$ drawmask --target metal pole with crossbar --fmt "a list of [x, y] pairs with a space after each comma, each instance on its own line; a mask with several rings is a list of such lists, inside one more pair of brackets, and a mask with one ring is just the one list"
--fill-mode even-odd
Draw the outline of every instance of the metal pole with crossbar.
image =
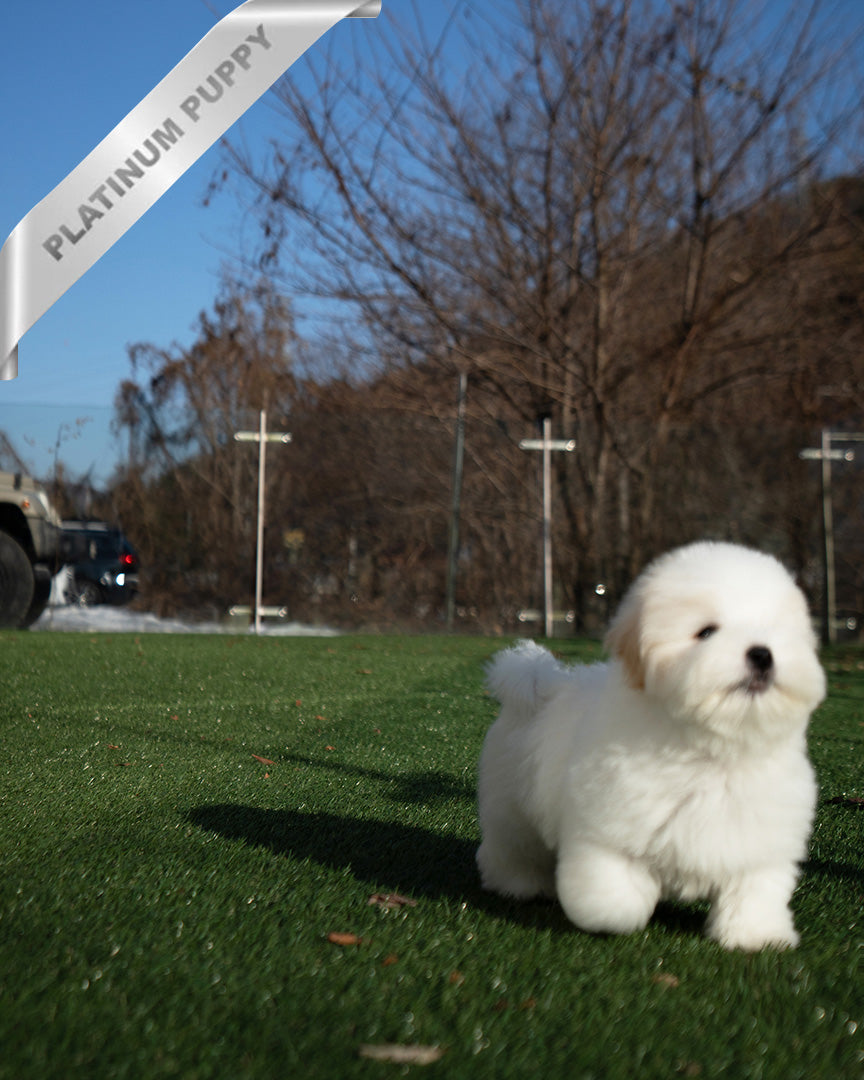
[[552, 561], [552, 516], [551, 493], [551, 451], [572, 452], [576, 446], [575, 440], [551, 440], [551, 420], [546, 416], [543, 420], [543, 439], [525, 439], [520, 441], [519, 448], [525, 450], [541, 450], [543, 455], [542, 465], [543, 509], [543, 566], [544, 588], [544, 627], [546, 637], [551, 637], [553, 632], [553, 584]]
[[821, 475], [824, 563], [824, 585], [823, 640], [829, 644], [835, 644], [837, 636], [835, 552], [834, 545], [832, 475], [831, 461], [853, 461], [855, 457], [854, 451], [847, 449], [834, 449], [831, 442], [864, 442], [864, 432], [834, 432], [823, 428], [821, 435], [821, 445], [817, 448], [805, 448], [799, 452], [799, 458], [806, 460], [817, 460], [821, 462]]
[[260, 633], [260, 621], [262, 612], [263, 552], [264, 519], [265, 513], [265, 478], [266, 446], [267, 442], [287, 443], [291, 441], [291, 434], [275, 432], [268, 434], [266, 426], [266, 410], [262, 409], [259, 416], [259, 428], [257, 432], [251, 431], [236, 432], [233, 438], [237, 441], [253, 441], [259, 443], [258, 496], [256, 550], [255, 594], [253, 611], [254, 615], [254, 628], [256, 635]]

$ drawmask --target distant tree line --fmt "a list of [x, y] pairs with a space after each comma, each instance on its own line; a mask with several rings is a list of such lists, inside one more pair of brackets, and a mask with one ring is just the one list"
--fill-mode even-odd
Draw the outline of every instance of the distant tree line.
[[[256, 452], [232, 439], [266, 407], [272, 426], [292, 431], [294, 442], [269, 454], [266, 593], [302, 618], [426, 625], [442, 620], [451, 516], [457, 377], [468, 375], [456, 598], [462, 625], [514, 629], [518, 611], [539, 602], [539, 459], [517, 447], [548, 416], [556, 437], [576, 440], [575, 452], [553, 454], [557, 604], [592, 629], [638, 568], [660, 549], [695, 536], [725, 536], [775, 551], [818, 588], [819, 470], [797, 457], [823, 426], [854, 429], [864, 424], [864, 191], [860, 84], [842, 53], [830, 53], [830, 31], [820, 4], [771, 26], [735, 0], [698, 0], [681, 6], [533, 0], [508, 8], [510, 31], [486, 54], [469, 20], [463, 45], [423, 41], [351, 73], [322, 62], [314, 95], [285, 80], [276, 90], [286, 127], [263, 160], [229, 147], [220, 184], [253, 194], [261, 247], [245, 254], [246, 273], [222, 293], [189, 349], [133, 348], [131, 376], [117, 392], [117, 424], [129, 450], [109, 500], [142, 551], [150, 597], [166, 606], [222, 608], [249, 595], [255, 530]], [[859, 498], [846, 493], [838, 488], [849, 559], [847, 606], [861, 609]], [[311, 312], [312, 333], [297, 334], [297, 309]]]

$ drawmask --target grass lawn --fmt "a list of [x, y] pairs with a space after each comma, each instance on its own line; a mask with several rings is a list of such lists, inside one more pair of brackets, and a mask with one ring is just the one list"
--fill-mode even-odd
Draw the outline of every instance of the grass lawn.
[[[476, 760], [495, 705], [482, 693], [482, 664], [502, 643], [491, 639], [363, 637], [329, 639], [19, 633], [0, 633], [0, 707], [3, 776], [0, 785], [0, 1079], [96, 1077], [273, 1078], [396, 1076], [598, 1078], [861, 1078], [864, 1068], [864, 652], [836, 651], [827, 658], [832, 694], [813, 722], [810, 742], [822, 790], [811, 855], [794, 903], [803, 945], [792, 953], [730, 954], [700, 936], [704, 908], [663, 908], [644, 934], [603, 939], [576, 932], [553, 903], [518, 905], [482, 893], [474, 867]], [[445, 1052], [435, 1064], [408, 1066], [366, 1059], [359, 1048], [387, 1044], [439, 1047]], [[562, 642], [564, 656], [597, 655], [597, 646]], [[405, 903], [369, 899], [390, 892], [411, 900]]]

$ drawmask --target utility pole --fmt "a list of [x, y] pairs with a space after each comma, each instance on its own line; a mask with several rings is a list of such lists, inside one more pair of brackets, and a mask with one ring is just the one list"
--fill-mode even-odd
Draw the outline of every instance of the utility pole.
[[[270, 612], [262, 610], [263, 552], [264, 519], [265, 513], [265, 476], [266, 446], [267, 442], [289, 443], [292, 437], [290, 433], [268, 433], [266, 425], [266, 410], [262, 409], [259, 416], [259, 431], [236, 431], [233, 438], [237, 441], [252, 441], [259, 443], [258, 495], [255, 590], [253, 613], [254, 634], [259, 634], [261, 615]], [[241, 613], [244, 609], [240, 607], [233, 607], [232, 613]], [[281, 614], [281, 608], [275, 612]]]
[[524, 439], [519, 442], [520, 450], [542, 450], [543, 532], [544, 623], [546, 638], [551, 637], [553, 632], [553, 582], [552, 559], [552, 518], [551, 495], [551, 451], [572, 452], [576, 446], [576, 440], [551, 440], [551, 419], [546, 416], [543, 420], [543, 439]]
[[824, 576], [823, 639], [828, 644], [835, 644], [837, 627], [836, 612], [836, 582], [833, 513], [833, 501], [831, 461], [853, 461], [855, 456], [852, 450], [832, 449], [832, 441], [855, 442], [864, 442], [864, 432], [834, 432], [823, 428], [821, 435], [821, 445], [817, 448], [805, 448], [799, 452], [799, 458], [806, 460], [819, 460], [821, 465], [822, 518], [823, 528], [824, 562], [823, 568]]

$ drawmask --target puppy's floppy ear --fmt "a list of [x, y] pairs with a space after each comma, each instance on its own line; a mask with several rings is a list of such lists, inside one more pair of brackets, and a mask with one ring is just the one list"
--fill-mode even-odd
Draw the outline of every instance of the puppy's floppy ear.
[[631, 593], [625, 597], [612, 622], [605, 638], [605, 647], [614, 656], [619, 659], [623, 667], [628, 684], [634, 689], [641, 690], [645, 688], [645, 667], [641, 640], [642, 604], [638, 596]]

